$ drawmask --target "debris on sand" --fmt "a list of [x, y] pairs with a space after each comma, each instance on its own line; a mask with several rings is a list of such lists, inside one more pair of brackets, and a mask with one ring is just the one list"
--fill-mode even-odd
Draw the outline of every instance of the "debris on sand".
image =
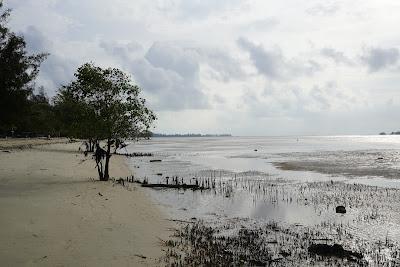
[[150, 160], [150, 162], [161, 162], [163, 160], [157, 159], [152, 159], [154, 160]]
[[147, 257], [140, 254], [135, 254], [134, 256], [144, 259], [147, 259]]
[[120, 155], [128, 157], [151, 157], [154, 155], [151, 153], [145, 153], [139, 152], [136, 152], [132, 153], [117, 153], [115, 154]]
[[337, 206], [336, 209], [336, 213], [345, 214], [346, 212], [346, 208], [343, 206]]
[[354, 252], [347, 250], [344, 249], [342, 245], [336, 244], [331, 245], [325, 244], [311, 244], [308, 249], [309, 253], [323, 256], [327, 256], [341, 258], [346, 258], [349, 260], [363, 259], [363, 255], [360, 253]]
[[183, 189], [200, 190], [207, 190], [211, 188], [207, 187], [203, 187], [198, 185], [188, 184], [149, 184], [137, 182], [138, 183], [140, 183], [142, 187], [155, 188], [164, 188], [179, 189]]
[[[167, 266], [317, 266], [332, 266], [332, 263], [341, 266], [355, 266], [353, 264], [366, 265], [363, 254], [346, 250], [339, 244], [330, 245], [324, 244], [310, 244], [310, 235], [318, 234], [302, 228], [289, 228], [281, 227], [276, 223], [272, 222], [259, 227], [246, 223], [246, 220], [233, 219], [221, 224], [198, 220], [184, 226], [177, 230], [173, 238], [165, 242], [165, 256], [164, 261]], [[276, 242], [271, 243], [267, 241], [275, 237]]]

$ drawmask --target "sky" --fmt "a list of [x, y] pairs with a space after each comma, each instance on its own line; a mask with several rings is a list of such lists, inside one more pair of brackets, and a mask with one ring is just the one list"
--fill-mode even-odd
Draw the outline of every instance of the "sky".
[[134, 82], [142, 88], [142, 95], [158, 117], [154, 131], [164, 133], [228, 133], [239, 136], [371, 134], [400, 130], [400, 31], [400, 0], [277, 0], [116, 0], [5, 0], [4, 5], [13, 9], [8, 26], [25, 37], [29, 51], [33, 53], [46, 52], [51, 54], [42, 65], [37, 84], [44, 86], [50, 98], [55, 95], [59, 87], [70, 82], [76, 69], [85, 62], [92, 62], [102, 67], [117, 67], [129, 74]]

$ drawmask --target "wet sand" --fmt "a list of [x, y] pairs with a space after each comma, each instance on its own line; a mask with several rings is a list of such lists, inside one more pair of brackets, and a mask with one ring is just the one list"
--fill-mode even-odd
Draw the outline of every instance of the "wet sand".
[[[151, 266], [157, 264], [159, 258], [163, 253], [159, 242], [168, 238], [170, 225], [165, 219], [158, 206], [151, 201], [141, 188], [131, 185], [127, 188], [111, 182], [99, 182], [92, 179], [97, 179], [97, 174], [92, 160], [77, 152], [80, 143], [65, 143], [65, 140], [51, 141], [59, 144], [34, 145], [46, 143], [44, 140], [27, 142], [11, 140], [1, 140], [0, 145], [0, 213], [0, 257], [2, 266]], [[114, 155], [111, 159], [110, 174], [115, 177], [123, 177], [131, 173], [125, 163], [125, 159]], [[28, 149], [19, 148], [33, 146]]]
[[281, 170], [314, 172], [323, 174], [334, 175], [342, 175], [350, 178], [371, 177], [380, 177], [388, 179], [399, 179], [399, 164], [400, 154], [398, 150], [384, 149], [380, 150], [367, 150], [345, 151], [332, 151], [284, 154], [280, 154], [285, 158], [285, 162], [273, 162], [274, 166]]

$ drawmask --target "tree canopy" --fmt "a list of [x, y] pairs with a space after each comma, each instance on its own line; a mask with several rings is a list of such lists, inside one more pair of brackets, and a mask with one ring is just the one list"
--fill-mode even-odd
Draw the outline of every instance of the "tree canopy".
[[59, 89], [53, 103], [50, 102], [43, 88], [39, 88], [39, 92], [35, 94], [35, 80], [39, 72], [39, 67], [48, 54], [28, 54], [24, 38], [11, 31], [7, 26], [10, 10], [4, 10], [1, 0], [0, 1], [0, 135], [17, 132], [24, 133], [26, 131], [35, 134], [54, 134], [85, 139], [89, 141], [89, 151], [93, 151], [100, 180], [109, 180], [109, 162], [112, 146], [116, 150], [124, 145], [123, 140], [129, 138], [138, 138], [143, 136], [149, 129], [156, 117], [152, 111], [146, 106], [145, 99], [140, 97], [140, 88], [132, 82], [129, 76], [117, 68], [101, 68], [91, 63], [87, 63], [78, 68], [73, 81]]
[[[137, 85], [133, 84], [129, 76], [117, 68], [108, 68], [104, 69], [91, 63], [86, 63], [77, 69], [74, 81], [60, 89], [58, 96], [56, 98], [56, 109], [61, 110], [59, 114], [64, 114], [62, 119], [65, 123], [69, 123], [71, 133], [76, 133], [78, 137], [94, 140], [96, 140], [96, 151], [95, 155], [100, 179], [106, 181], [109, 177], [108, 168], [111, 155], [111, 146], [118, 147], [122, 140], [128, 138], [138, 138], [142, 132], [148, 131], [153, 122], [156, 118], [155, 114], [146, 106], [145, 99], [139, 96], [141, 90]], [[106, 140], [106, 146], [104, 150], [100, 147], [98, 141]], [[103, 158], [105, 162], [103, 166]]]
[[16, 34], [10, 30], [7, 26], [8, 19], [10, 15], [10, 9], [3, 10], [3, 3], [0, 1], [0, 92], [0, 131], [7, 131], [11, 129], [22, 129], [27, 127], [27, 116], [30, 107], [29, 99], [32, 95], [34, 86], [33, 82], [38, 74], [40, 65], [47, 55], [46, 53], [36, 54], [28, 54], [25, 41], [23, 37]]

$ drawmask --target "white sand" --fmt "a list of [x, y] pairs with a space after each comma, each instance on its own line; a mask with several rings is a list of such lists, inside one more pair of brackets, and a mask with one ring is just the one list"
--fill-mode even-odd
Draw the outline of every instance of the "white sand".
[[[158, 208], [141, 189], [130, 184], [131, 191], [119, 185], [114, 185], [110, 182], [89, 181], [89, 176], [98, 179], [93, 160], [76, 152], [79, 144], [57, 144], [45, 145], [23, 150], [11, 149], [11, 153], [0, 151], [0, 266], [125, 266], [158, 265], [157, 260], [162, 254], [159, 238], [166, 240], [169, 234], [170, 223], [164, 219]], [[111, 158], [110, 172], [113, 177], [128, 176], [130, 172], [122, 157], [115, 156]], [[146, 259], [137, 256], [142, 254]]]

